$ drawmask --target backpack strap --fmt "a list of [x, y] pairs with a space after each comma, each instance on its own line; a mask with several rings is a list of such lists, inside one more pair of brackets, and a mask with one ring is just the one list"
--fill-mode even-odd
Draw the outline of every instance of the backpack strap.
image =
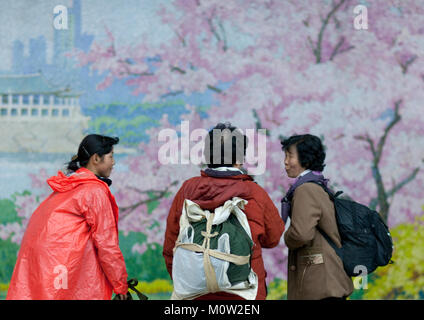
[[[317, 229], [330, 245], [335, 251], [338, 256], [343, 260], [343, 250], [342, 248], [338, 248], [337, 246], [329, 236], [317, 225]], [[339, 195], [343, 193], [343, 191], [339, 191], [335, 193], [331, 192], [328, 187], [318, 181], [309, 181], [315, 183], [321, 186], [328, 195], [333, 202], [334, 204], [334, 201]]]
[[338, 256], [343, 260], [343, 252], [342, 248], [338, 248], [336, 244], [333, 241], [322, 229], [317, 226], [318, 231], [320, 232], [322, 236], [326, 239], [329, 244], [335, 251]]
[[317, 184], [323, 188], [325, 192], [329, 195], [330, 199], [334, 202], [335, 198], [336, 198], [342, 194], [343, 194], [343, 191], [338, 191], [335, 193], [334, 193], [324, 184], [319, 181], [315, 180], [311, 181], [307, 181], [310, 182]]
[[238, 265], [242, 265], [246, 264], [250, 262], [250, 255], [246, 256], [239, 256], [234, 254], [222, 252], [210, 248], [210, 239], [217, 236], [219, 233], [217, 232], [211, 233], [215, 213], [210, 213], [209, 216], [206, 216], [206, 231], [202, 231], [201, 234], [204, 238], [202, 245], [199, 245], [195, 243], [183, 243], [177, 240], [174, 250], [180, 247], [181, 248], [195, 252], [203, 253], [203, 264], [206, 280], [206, 286], [209, 293], [213, 293], [221, 291], [221, 289], [217, 281], [215, 270], [212, 264], [210, 257], [214, 257]]

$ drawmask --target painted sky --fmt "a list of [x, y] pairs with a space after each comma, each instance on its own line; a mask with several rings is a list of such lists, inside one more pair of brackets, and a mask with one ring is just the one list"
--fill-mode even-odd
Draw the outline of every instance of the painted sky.
[[[127, 45], [140, 39], [141, 35], [147, 35], [146, 41], [155, 45], [167, 40], [173, 31], [161, 22], [155, 13], [167, 1], [163, 0], [94, 0], [86, 1], [82, 0], [82, 33], [94, 35], [95, 39], [100, 40], [105, 36], [104, 25], [114, 32], [117, 45]], [[53, 11], [56, 5], [63, 5], [67, 7], [72, 7], [72, 0], [21, 0], [17, 1], [1, 1], [0, 6], [0, 19], [2, 23], [0, 29], [0, 70], [5, 71], [10, 69], [12, 65], [12, 55], [13, 41], [20, 40], [25, 44], [25, 53], [28, 53], [28, 40], [43, 35], [47, 41], [47, 62], [50, 63], [53, 55], [53, 22], [54, 16]]]

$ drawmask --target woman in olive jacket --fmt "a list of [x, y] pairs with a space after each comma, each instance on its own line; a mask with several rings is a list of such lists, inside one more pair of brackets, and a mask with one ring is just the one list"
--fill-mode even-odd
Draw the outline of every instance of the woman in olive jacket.
[[[342, 261], [319, 231], [318, 227], [328, 235], [338, 247], [341, 247], [341, 241], [336, 222], [334, 204], [322, 187], [314, 183], [304, 183], [295, 189], [291, 203], [291, 219], [289, 227], [284, 235], [285, 243], [289, 249], [288, 266], [288, 299], [346, 299], [353, 291], [353, 284], [351, 279], [344, 270]], [[282, 146], [285, 153], [285, 167], [287, 174], [290, 178], [301, 179], [307, 175], [316, 175], [324, 182], [328, 181], [322, 175], [324, 166], [325, 153], [321, 141], [318, 137], [309, 134], [293, 136], [282, 142]], [[283, 220], [287, 219], [283, 211]]]

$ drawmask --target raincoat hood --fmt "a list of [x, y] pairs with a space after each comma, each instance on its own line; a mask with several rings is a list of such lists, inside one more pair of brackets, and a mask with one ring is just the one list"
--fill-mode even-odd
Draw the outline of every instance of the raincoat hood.
[[222, 173], [211, 174], [211, 171], [207, 170], [208, 171], [201, 171], [201, 177], [198, 178], [185, 189], [185, 198], [197, 203], [203, 210], [212, 210], [224, 204], [228, 200], [237, 197], [248, 200], [252, 197], [250, 187], [244, 183], [245, 180], [252, 181], [252, 177], [246, 174], [236, 174], [230, 173], [226, 176], [222, 175]]
[[108, 195], [109, 199], [110, 199], [114, 216], [116, 225], [118, 225], [119, 215], [119, 209], [116, 203], [115, 198], [111, 192], [107, 183], [100, 179], [92, 172], [86, 168], [82, 167], [75, 172], [68, 176], [63, 173], [62, 171], [58, 171], [57, 175], [51, 177], [47, 179], [47, 183], [52, 189], [55, 192], [63, 193], [68, 192], [84, 184], [90, 184], [103, 186]]
[[107, 184], [98, 178], [97, 178], [95, 174], [89, 170], [85, 168], [80, 168], [74, 173], [68, 176], [61, 171], [55, 176], [50, 177], [47, 182], [54, 192], [67, 192], [74, 189], [82, 184], [89, 183], [96, 183], [101, 184], [108, 188]]

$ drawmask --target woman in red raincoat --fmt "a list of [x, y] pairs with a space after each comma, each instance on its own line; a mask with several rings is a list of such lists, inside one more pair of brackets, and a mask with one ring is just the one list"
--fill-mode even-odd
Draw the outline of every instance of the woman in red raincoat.
[[111, 182], [108, 178], [115, 163], [113, 156], [113, 145], [118, 143], [120, 139], [91, 134], [85, 137], [79, 146], [78, 154], [74, 156], [68, 166], [70, 172], [68, 176], [59, 171], [57, 176], [50, 177], [47, 181], [53, 192], [35, 211], [32, 215], [23, 238], [7, 295], [7, 300], [28, 299], [36, 300], [79, 299], [92, 299], [111, 300], [113, 290], [120, 299], [125, 299], [128, 290], [126, 266], [118, 242], [118, 208], [114, 198], [109, 189]]

